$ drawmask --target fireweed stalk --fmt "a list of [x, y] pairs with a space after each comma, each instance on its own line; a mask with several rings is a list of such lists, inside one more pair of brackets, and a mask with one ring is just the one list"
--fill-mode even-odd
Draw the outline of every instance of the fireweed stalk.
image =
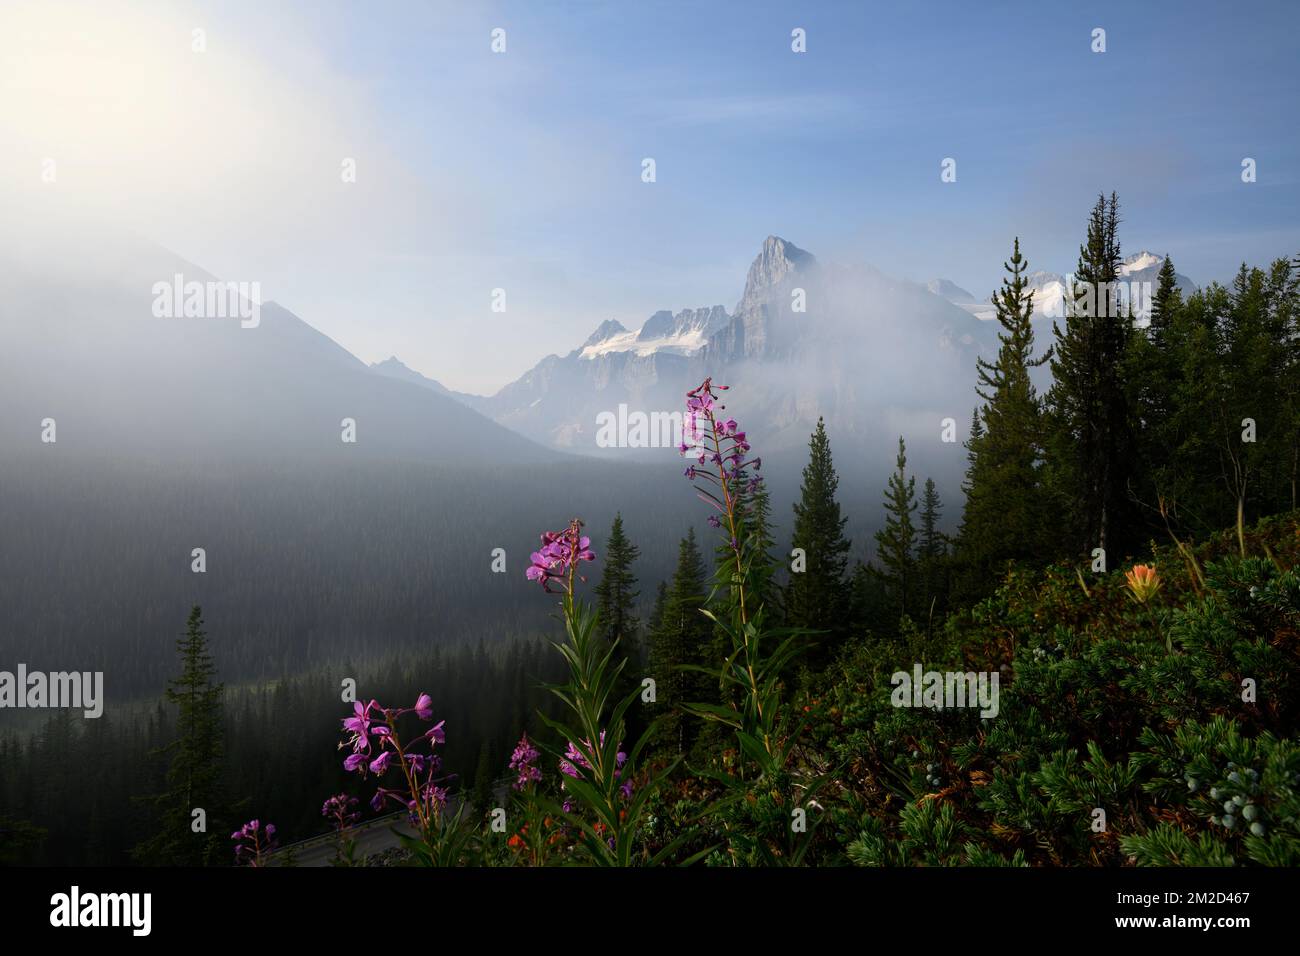
[[[564, 530], [542, 534], [542, 548], [533, 554], [526, 575], [549, 593], [560, 593], [566, 640], [553, 643], [569, 667], [568, 681], [548, 687], [564, 704], [570, 715], [569, 723], [539, 715], [568, 745], [560, 761], [565, 799], [563, 807], [537, 795], [536, 804], [553, 817], [576, 827], [591, 860], [597, 864], [624, 866], [643, 860], [636, 848], [648, 800], [675, 763], [633, 786], [638, 757], [652, 736], [653, 724], [627, 753], [622, 748], [626, 712], [639, 697], [639, 689], [621, 700], [615, 700], [615, 687], [627, 660], [617, 658], [618, 640], [606, 643], [596, 635], [597, 614], [576, 596], [576, 586], [586, 579], [577, 573], [580, 563], [594, 560], [589, 539], [582, 534], [582, 522], [575, 518]], [[653, 865], [674, 851], [686, 833], [648, 861]]]
[[[343, 762], [344, 769], [364, 776], [371, 775], [382, 781], [392, 770], [400, 774], [399, 787], [391, 788], [379, 784], [370, 805], [377, 812], [387, 806], [404, 807], [420, 838], [414, 839], [394, 829], [404, 847], [413, 852], [419, 863], [432, 866], [454, 865], [459, 862], [468, 844], [469, 832], [463, 817], [464, 802], [453, 812], [448, 809], [448, 792], [445, 779], [438, 777], [442, 759], [433, 751], [437, 744], [445, 743], [444, 721], [439, 721], [415, 739], [404, 743], [398, 729], [399, 720], [405, 715], [414, 713], [422, 722], [431, 723], [433, 718], [431, 697], [422, 693], [411, 708], [385, 708], [373, 699], [365, 704], [355, 701], [353, 715], [342, 720], [342, 726], [349, 736], [339, 744], [339, 749], [351, 748], [351, 752]], [[426, 744], [429, 753], [418, 750]]]
[[354, 863], [355, 841], [350, 834], [360, 819], [360, 814], [356, 809], [358, 802], [356, 798], [342, 792], [327, 799], [322, 806], [322, 815], [331, 821], [336, 835], [336, 846], [333, 866], [350, 866]]
[[733, 727], [743, 751], [756, 759], [764, 771], [777, 756], [780, 747], [778, 721], [782, 669], [800, 650], [803, 634], [784, 630], [785, 639], [765, 657], [762, 637], [781, 635], [764, 627], [765, 609], [757, 597], [762, 577], [770, 572], [760, 566], [765, 558], [752, 531], [745, 501], [751, 500], [760, 483], [761, 457], [748, 457], [752, 450], [746, 434], [733, 417], [722, 417], [726, 407], [719, 402], [719, 393], [729, 389], [708, 379], [687, 393], [686, 412], [687, 434], [696, 444], [681, 443], [680, 453], [696, 457], [683, 474], [695, 484], [696, 495], [713, 509], [709, 524], [722, 530], [730, 559], [719, 565], [714, 595], [725, 590], [730, 608], [726, 623], [709, 610], [702, 611], [730, 638], [731, 652], [719, 670], [709, 670], [727, 694], [739, 690], [740, 705], [693, 704], [686, 708], [697, 716]]
[[515, 863], [532, 866], [545, 866], [551, 846], [560, 839], [561, 835], [552, 818], [539, 807], [535, 792], [544, 778], [538, 763], [541, 753], [524, 732], [513, 752], [508, 767], [517, 776], [513, 784], [514, 819], [524, 821], [506, 841]]
[[[724, 660], [713, 668], [691, 667], [717, 679], [724, 703], [685, 704], [685, 711], [733, 729], [742, 759], [736, 762], [735, 771], [701, 768], [700, 772], [722, 784], [724, 796], [707, 812], [724, 822], [732, 859], [777, 865], [798, 864], [811, 845], [811, 829], [801, 838], [789, 827], [788, 809], [809, 802], [827, 778], [790, 770], [803, 719], [797, 708], [781, 708], [784, 672], [805, 647], [806, 630], [768, 627], [763, 599], [773, 571], [751, 508], [760, 484], [761, 459], [754, 456], [745, 432], [719, 401], [719, 393], [728, 389], [707, 379], [687, 393], [687, 435], [695, 444], [681, 443], [680, 452], [696, 459], [685, 471], [699, 498], [711, 507], [710, 525], [721, 530], [724, 541], [713, 590], [702, 612], [726, 635], [730, 648]], [[751, 808], [758, 805], [782, 807], [780, 814], [750, 819]]]
[[235, 843], [234, 852], [237, 865], [246, 865], [252, 867], [263, 867], [268, 864], [264, 857], [272, 853], [277, 846], [275, 825], [269, 823], [263, 826], [259, 820], [254, 819], [245, 824], [238, 830], [231, 834], [231, 839]]

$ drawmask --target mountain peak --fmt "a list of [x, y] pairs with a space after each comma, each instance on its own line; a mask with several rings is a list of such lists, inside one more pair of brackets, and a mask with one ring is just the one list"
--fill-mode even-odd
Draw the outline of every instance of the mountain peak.
[[390, 356], [388, 359], [369, 365], [369, 371], [390, 378], [415, 384], [441, 394], [450, 394], [448, 389], [440, 383], [416, 371], [394, 356]]
[[927, 290], [932, 293], [955, 303], [971, 303], [977, 301], [971, 293], [947, 279], [937, 278], [927, 281], [926, 286]]
[[1127, 274], [1131, 272], [1143, 271], [1152, 267], [1159, 269], [1164, 263], [1165, 255], [1144, 250], [1126, 257], [1121, 261], [1120, 268], [1121, 274]]
[[753, 265], [780, 268], [784, 267], [788, 271], [797, 271], [815, 260], [811, 254], [779, 236], [769, 235], [765, 240]]
[[584, 343], [583, 348], [593, 346], [606, 341], [617, 335], [625, 334], [629, 331], [617, 320], [610, 319], [603, 321]]
[[751, 265], [747, 277], [745, 290], [736, 312], [759, 303], [769, 291], [785, 282], [793, 275], [804, 271], [817, 262], [811, 254], [778, 236], [770, 235], [764, 240], [761, 250]]

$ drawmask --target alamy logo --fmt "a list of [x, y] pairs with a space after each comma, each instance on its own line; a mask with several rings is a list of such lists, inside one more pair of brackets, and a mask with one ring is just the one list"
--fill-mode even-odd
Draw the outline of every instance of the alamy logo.
[[256, 328], [260, 323], [260, 282], [209, 281], [185, 280], [183, 274], [174, 274], [171, 282], [163, 281], [155, 282], [151, 290], [154, 296], [152, 314], [157, 318], [238, 318], [242, 328]]
[[73, 885], [68, 893], [56, 893], [51, 898], [50, 925], [56, 927], [131, 927], [134, 936], [149, 936], [151, 929], [151, 893], [81, 893], [78, 886]]
[[1066, 275], [1065, 287], [1061, 297], [1044, 302], [1043, 313], [1047, 318], [1061, 319], [1066, 316], [1068, 302], [1073, 298], [1075, 314], [1082, 317], [1113, 316], [1123, 309], [1135, 319], [1150, 318], [1153, 300], [1152, 282], [1146, 281], [1123, 281], [1092, 283], [1078, 280], [1072, 275]]
[[16, 672], [0, 671], [0, 708], [81, 708], [86, 718], [99, 718], [103, 711], [103, 672], [28, 672], [25, 663], [18, 663]]
[[999, 711], [999, 672], [951, 672], [923, 671], [920, 663], [914, 665], [912, 674], [900, 671], [891, 674], [891, 684], [894, 688], [891, 694], [891, 703], [896, 707], [908, 707], [937, 709], [979, 707], [982, 718], [995, 718]]
[[618, 406], [617, 412], [603, 411], [596, 415], [596, 445], [601, 448], [670, 448], [681, 449], [684, 444], [688, 449], [696, 447], [701, 435], [686, 435], [684, 416], [680, 411], [667, 412], [657, 411], [631, 411], [625, 402]]

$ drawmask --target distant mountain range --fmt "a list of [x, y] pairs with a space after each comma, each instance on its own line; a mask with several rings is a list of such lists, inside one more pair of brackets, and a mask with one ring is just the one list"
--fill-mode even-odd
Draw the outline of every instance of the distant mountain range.
[[[1063, 317], [1066, 277], [1062, 274], [1038, 270], [1027, 274], [1028, 291], [1033, 294], [1034, 318]], [[1124, 283], [1150, 283], [1144, 288], [1153, 294], [1158, 286], [1158, 276], [1166, 256], [1144, 250], [1122, 259], [1119, 271]], [[995, 312], [989, 297], [980, 300], [947, 279], [934, 279], [927, 283], [927, 288], [982, 320], [995, 319]], [[1186, 276], [1176, 273], [1178, 286], [1185, 297], [1196, 290], [1197, 286]]]
[[[356, 422], [357, 442], [348, 451], [368, 458], [495, 463], [558, 460], [567, 452], [629, 459], [665, 458], [663, 437], [601, 436], [601, 419], [681, 412], [685, 391], [708, 376], [734, 387], [735, 410], [766, 452], [795, 472], [818, 417], [825, 417], [839, 459], [877, 478], [892, 460], [898, 435], [906, 436], [915, 467], [955, 485], [965, 458], [960, 445], [974, 405], [975, 357], [992, 355], [997, 343], [991, 307], [946, 279], [919, 284], [892, 278], [868, 266], [825, 263], [775, 234], [764, 239], [731, 310], [720, 304], [655, 312], [634, 329], [610, 318], [564, 355], [551, 354], [490, 397], [454, 392], [393, 358], [369, 366], [272, 301], [261, 305], [260, 326], [243, 329], [235, 319], [156, 317], [151, 310], [151, 285], [161, 277], [216, 282], [203, 270], [147, 243], [116, 248], [92, 269], [70, 277], [0, 256], [0, 280], [10, 292], [0, 303], [0, 318], [13, 331], [0, 360], [0, 401], [13, 412], [0, 421], [0, 438], [18, 448], [33, 446], [41, 420], [56, 419], [61, 448], [172, 456], [201, 452], [239, 457], [338, 456], [345, 418]], [[1039, 271], [1030, 278], [1040, 316], [1060, 300], [1063, 277]], [[1154, 282], [1163, 258], [1144, 251], [1123, 261], [1125, 278]]]
[[[545, 446], [587, 454], [653, 454], [628, 447], [601, 447], [597, 419], [624, 406], [631, 412], [668, 413], [682, 409], [685, 391], [707, 376], [735, 387], [736, 408], [765, 449], [789, 452], [789, 462], [802, 462], [803, 448], [820, 415], [837, 438], [837, 454], [854, 462], [891, 460], [899, 433], [936, 444], [944, 417], [968, 422], [973, 396], [975, 357], [996, 347], [994, 329], [942, 295], [867, 267], [828, 265], [784, 238], [769, 235], [750, 266], [740, 298], [729, 312], [722, 304], [654, 313], [634, 330], [611, 318], [565, 355], [550, 355], [492, 396], [454, 395], [438, 382], [419, 375], [394, 358], [372, 366], [374, 372], [422, 384], [429, 390], [454, 397], [499, 423]], [[957, 458], [949, 446], [938, 456], [955, 469]]]

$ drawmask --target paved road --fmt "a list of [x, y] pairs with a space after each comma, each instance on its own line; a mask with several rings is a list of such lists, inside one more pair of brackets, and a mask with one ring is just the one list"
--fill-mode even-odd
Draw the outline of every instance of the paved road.
[[[367, 857], [399, 846], [400, 842], [391, 829], [395, 828], [404, 834], [415, 835], [407, 820], [405, 810], [389, 815], [365, 822], [352, 830], [351, 835], [356, 844], [354, 858], [358, 862]], [[330, 866], [335, 857], [338, 837], [332, 833], [282, 847], [272, 858], [271, 866], [282, 865], [287, 853], [292, 850], [292, 865], [306, 867], [319, 867]]]

